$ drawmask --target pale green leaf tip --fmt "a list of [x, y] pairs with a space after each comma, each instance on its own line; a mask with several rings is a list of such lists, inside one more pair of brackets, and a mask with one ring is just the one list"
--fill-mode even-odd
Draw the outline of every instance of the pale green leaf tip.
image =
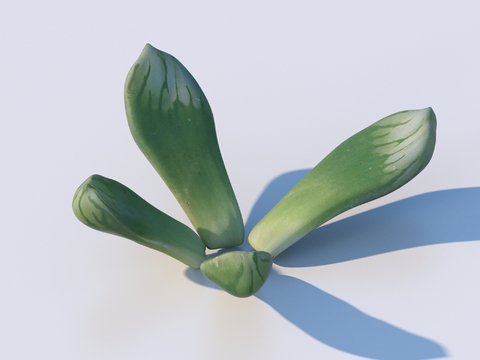
[[151, 59], [152, 56], [157, 55], [158, 52], [162, 53], [162, 52], [154, 47], [148, 43], [144, 46], [144, 47], [142, 51], [138, 60], [139, 61], [143, 60], [144, 59]]

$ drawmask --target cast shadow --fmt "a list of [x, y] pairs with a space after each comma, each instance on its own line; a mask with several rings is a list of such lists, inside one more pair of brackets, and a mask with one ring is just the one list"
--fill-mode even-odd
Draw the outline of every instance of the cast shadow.
[[[480, 240], [480, 187], [436, 191], [415, 196], [373, 209], [318, 228], [287, 249], [274, 259], [275, 264], [286, 267], [305, 267], [332, 264], [403, 249], [435, 244]], [[282, 174], [269, 183], [254, 205], [245, 226], [247, 237], [254, 225], [311, 169], [303, 169]], [[244, 249], [252, 250], [248, 244], [243, 244]]]
[[[405, 199], [318, 228], [275, 258], [275, 264], [286, 267], [302, 267], [327, 265], [403, 249], [434, 244], [480, 240], [480, 187], [431, 192]], [[387, 323], [369, 316], [345, 302], [297, 278], [277, 274], [274, 270], [264, 286], [255, 296], [269, 305], [290, 322], [317, 340], [341, 351], [372, 359], [386, 360], [407, 359], [433, 359], [447, 356], [444, 349], [438, 344], [428, 339], [407, 332]], [[310, 169], [284, 173], [273, 180], [265, 189], [256, 202], [245, 224], [247, 236], [253, 227]], [[185, 276], [200, 284], [218, 289], [198, 272], [188, 269]], [[237, 249], [251, 251], [251, 247], [246, 242]]]
[[459, 189], [445, 190], [422, 194], [379, 207], [321, 227], [312, 232], [286, 250], [275, 259], [276, 264], [286, 267], [301, 267], [327, 265], [394, 251], [422, 246], [437, 244], [480, 240], [480, 188], [465, 188]]
[[[264, 286], [254, 296], [270, 306], [288, 321], [313, 338], [329, 346], [344, 352], [371, 359], [386, 360], [424, 360], [445, 357], [445, 351], [441, 346], [431, 340], [413, 334], [368, 315], [336, 297], [329, 294], [314, 286], [294, 277], [278, 274], [273, 268], [270, 276]], [[188, 268], [185, 273], [188, 278], [198, 284], [219, 290], [219, 288], [204, 278], [200, 271]]]
[[342, 300], [304, 281], [290, 276], [281, 275], [273, 271], [265, 285], [255, 296], [269, 305], [287, 320], [315, 339], [329, 346], [344, 352], [371, 359], [386, 360], [419, 360], [446, 357], [445, 351], [440, 345], [426, 338], [413, 334], [368, 315]]
[[301, 180], [311, 169], [303, 169], [289, 172], [280, 175], [270, 182], [256, 201], [249, 215], [245, 225], [245, 234], [248, 235], [252, 229], [276, 204], [283, 196], [287, 194], [289, 190]]
[[211, 253], [207, 254], [207, 259], [210, 258], [215, 257], [224, 253], [234, 251], [254, 251], [254, 249], [247, 243], [246, 238], [252, 229], [260, 219], [264, 217], [268, 212], [288, 191], [310, 171], [310, 169], [303, 169], [286, 173], [279, 176], [269, 183], [257, 200], [254, 205], [245, 224], [245, 241], [239, 246], [228, 248], [223, 248]]

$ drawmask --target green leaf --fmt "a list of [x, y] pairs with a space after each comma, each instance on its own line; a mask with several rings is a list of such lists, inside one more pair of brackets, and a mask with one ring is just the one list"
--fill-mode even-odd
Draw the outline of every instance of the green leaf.
[[257, 250], [267, 251], [274, 257], [320, 225], [342, 212], [385, 195], [401, 187], [423, 170], [432, 157], [436, 138], [436, 117], [431, 107], [421, 110], [403, 111], [384, 118], [349, 138], [335, 149], [303, 178], [252, 230], [248, 237], [249, 244]]
[[192, 268], [198, 269], [205, 258], [205, 245], [193, 230], [152, 206], [132, 191], [123, 185], [113, 180], [97, 175], [92, 175], [82, 184], [75, 193], [73, 201], [73, 210], [78, 219], [88, 226], [100, 231], [124, 237], [146, 246], [160, 251], [179, 260]]
[[210, 249], [241, 245], [244, 240], [244, 229], [242, 217], [219, 149], [212, 112], [206, 97], [196, 81], [184, 66], [174, 57], [147, 44], [128, 74], [125, 85], [125, 104], [128, 123], [135, 142], [165, 182], [176, 198], [199, 235]]
[[233, 295], [239, 297], [247, 297], [252, 295], [258, 291], [263, 285], [269, 276], [272, 266], [272, 257], [269, 253], [260, 252], [233, 251], [206, 260], [202, 263], [200, 268], [205, 277], [224, 290]]

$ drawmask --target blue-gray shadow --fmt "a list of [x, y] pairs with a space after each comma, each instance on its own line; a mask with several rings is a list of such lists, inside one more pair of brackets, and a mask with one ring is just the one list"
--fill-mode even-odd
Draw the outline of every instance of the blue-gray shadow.
[[318, 228], [290, 247], [275, 259], [276, 264], [286, 267], [301, 267], [327, 265], [394, 251], [422, 246], [437, 244], [480, 240], [480, 187], [474, 188], [455, 189], [439, 191], [418, 195], [367, 211]]
[[[291, 246], [274, 259], [275, 264], [286, 267], [305, 267], [332, 264], [403, 249], [435, 244], [480, 240], [480, 187], [436, 191], [418, 195], [367, 211], [318, 228]], [[251, 230], [267, 213], [310, 169], [303, 169], [282, 174], [269, 183], [255, 203], [245, 225], [247, 236]], [[245, 243], [241, 248], [251, 250], [250, 246]]]
[[242, 245], [236, 247], [220, 249], [214, 253], [208, 254], [206, 258], [211, 258], [222, 254], [228, 252], [241, 250], [242, 251], [253, 251], [254, 249], [247, 243], [246, 238], [252, 229], [260, 219], [264, 217], [268, 212], [290, 189], [308, 173], [312, 169], [303, 169], [286, 173], [279, 176], [269, 183], [257, 200], [254, 205], [245, 224], [245, 240]]
[[257, 200], [254, 205], [245, 224], [245, 240], [242, 245], [236, 247], [220, 249], [214, 253], [208, 254], [207, 259], [220, 255], [227, 252], [242, 250], [240, 251], [253, 251], [254, 249], [247, 243], [246, 238], [249, 233], [259, 220], [265, 216], [268, 212], [290, 189], [308, 173], [312, 169], [303, 169], [286, 173], [279, 176], [269, 183]]
[[275, 205], [283, 196], [287, 194], [289, 190], [305, 176], [311, 169], [303, 169], [285, 173], [277, 177], [268, 184], [256, 201], [245, 224], [245, 234], [248, 235], [252, 229]]
[[[342, 300], [302, 280], [289, 276], [279, 274], [273, 269], [269, 278], [263, 287], [254, 296], [269, 305], [283, 317], [316, 340], [341, 351], [370, 359], [387, 360], [419, 360], [439, 358], [446, 356], [444, 349], [433, 341], [406, 331], [368, 315]], [[217, 286], [208, 281], [199, 271], [188, 268], [185, 274], [191, 280], [201, 285], [220, 290]]]
[[290, 276], [280, 275], [273, 271], [265, 285], [255, 296], [269, 305], [287, 320], [314, 338], [329, 346], [344, 352], [371, 359], [386, 360], [418, 360], [440, 358], [446, 355], [444, 350], [440, 345], [429, 339], [413, 334], [368, 315], [342, 300], [304, 281]]
[[[301, 267], [327, 265], [403, 249], [434, 244], [480, 240], [480, 187], [431, 192], [405, 199], [320, 227], [283, 252], [274, 260], [275, 264], [286, 267]], [[276, 310], [286, 319], [314, 338], [341, 351], [373, 359], [389, 360], [400, 359], [431, 359], [447, 356], [442, 347], [431, 340], [409, 333], [394, 326], [365, 314], [343, 301], [299, 279], [278, 274], [272, 270], [272, 275], [256, 296]], [[273, 180], [258, 198], [246, 222], [246, 235], [253, 227], [310, 169], [304, 169], [283, 174]], [[191, 280], [203, 285], [219, 289], [205, 279], [201, 279], [201, 273], [188, 270], [186, 274]], [[246, 242], [239, 249], [252, 250]]]

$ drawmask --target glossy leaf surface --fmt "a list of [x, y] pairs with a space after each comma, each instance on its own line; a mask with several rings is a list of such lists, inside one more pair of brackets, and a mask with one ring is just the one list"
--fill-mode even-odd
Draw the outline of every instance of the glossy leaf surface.
[[429, 162], [433, 153], [436, 137], [436, 117], [431, 107], [426, 109], [400, 112], [387, 117], [373, 124], [345, 141], [335, 149], [303, 178], [252, 230], [248, 237], [249, 244], [257, 250], [267, 251], [274, 257], [320, 225], [342, 212], [385, 195], [399, 188], [416, 176]]
[[252, 295], [258, 291], [263, 285], [269, 276], [272, 266], [272, 257], [269, 253], [263, 252], [257, 252], [236, 251], [232, 252], [226, 253], [206, 260], [202, 263], [200, 268], [205, 277], [224, 290], [233, 295], [239, 297], [247, 297]]
[[84, 182], [75, 193], [73, 201], [73, 210], [78, 219], [88, 226], [97, 230], [124, 237], [151, 248], [158, 250], [179, 260], [193, 268], [198, 269], [205, 258], [205, 245], [193, 230], [152, 206], [132, 191], [123, 185], [113, 180], [97, 175], [93, 175]]
[[163, 179], [178, 201], [207, 247], [214, 248], [237, 246], [243, 243], [244, 237], [243, 220], [219, 150], [212, 111], [203, 92], [191, 74], [176, 58], [147, 44], [128, 74], [125, 86], [125, 100], [126, 112], [130, 129], [135, 141], [141, 150]]

